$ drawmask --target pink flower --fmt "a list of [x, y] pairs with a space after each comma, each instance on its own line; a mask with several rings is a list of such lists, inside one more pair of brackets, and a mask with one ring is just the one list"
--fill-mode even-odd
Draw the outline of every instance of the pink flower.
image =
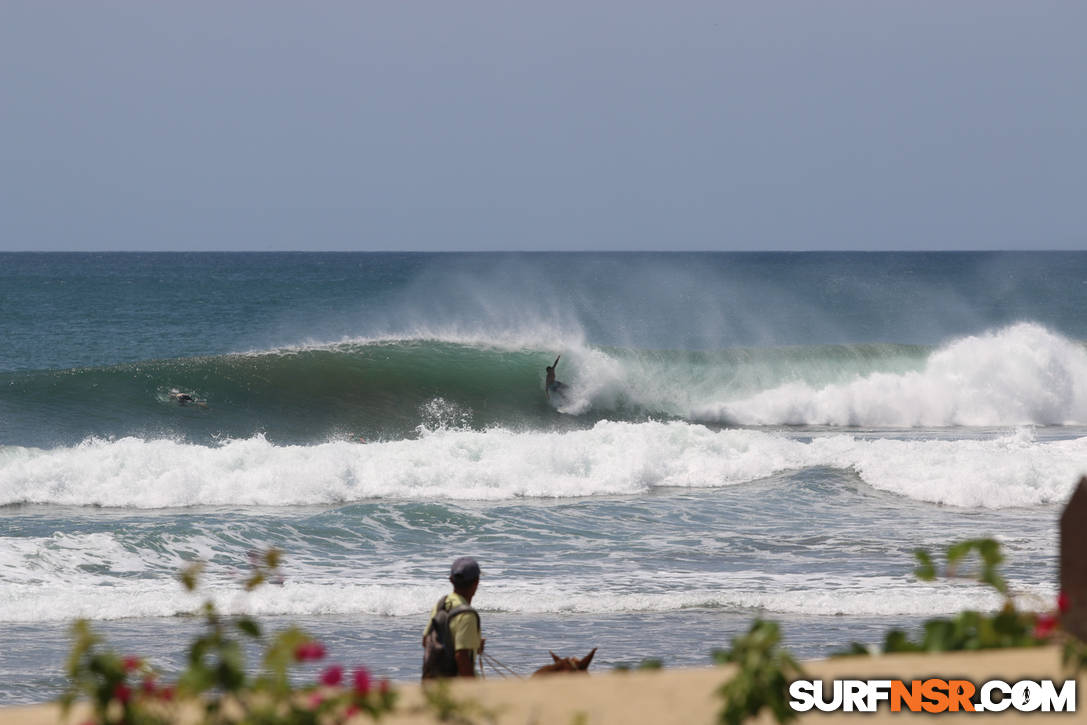
[[1040, 614], [1035, 621], [1034, 636], [1037, 639], [1046, 639], [1051, 636], [1057, 624], [1057, 618], [1050, 614]]
[[131, 691], [129, 687], [122, 683], [118, 683], [113, 690], [113, 697], [123, 704], [128, 703], [131, 697]]
[[339, 665], [332, 665], [324, 670], [320, 677], [321, 684], [331, 687], [337, 686], [341, 683], [343, 676], [343, 667]]
[[146, 677], [142, 680], [141, 687], [141, 691], [146, 694], [154, 694], [156, 690], [156, 683], [154, 677]]
[[143, 663], [142, 659], [138, 657], [129, 655], [123, 658], [122, 662], [123, 668], [126, 672], [130, 672], [139, 669]]
[[325, 649], [321, 643], [314, 641], [310, 641], [301, 644], [297, 646], [294, 653], [296, 660], [303, 662], [321, 660], [325, 655]]
[[364, 696], [369, 693], [371, 684], [371, 677], [369, 672], [364, 668], [359, 668], [355, 670], [353, 679], [355, 692]]
[[1067, 612], [1069, 607], [1069, 598], [1065, 592], [1060, 592], [1057, 597], [1057, 607], [1059, 612], [1063, 614]]
[[314, 693], [310, 695], [309, 702], [311, 709], [316, 709], [320, 706], [323, 701], [323, 696], [319, 693]]
[[172, 686], [165, 686], [158, 690], [157, 696], [161, 700], [167, 702], [174, 700], [175, 691]]
[[345, 719], [349, 719], [360, 713], [360, 709], [355, 705], [350, 705], [345, 711]]
[[387, 695], [390, 689], [390, 682], [386, 679], [382, 679], [379, 684], [379, 691], [382, 696]]

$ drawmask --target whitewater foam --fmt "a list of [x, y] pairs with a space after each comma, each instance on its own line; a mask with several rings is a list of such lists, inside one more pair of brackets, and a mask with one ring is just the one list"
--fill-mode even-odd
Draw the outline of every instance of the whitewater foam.
[[84, 506], [163, 508], [199, 506], [272, 506], [333, 505], [370, 499], [504, 500], [520, 497], [545, 498], [636, 495], [657, 487], [713, 488], [751, 482], [789, 471], [821, 466], [853, 471], [871, 487], [916, 500], [959, 506], [994, 508], [1037, 505], [1062, 500], [1087, 467], [1087, 438], [1040, 442], [1029, 428], [996, 437], [950, 440], [874, 438], [837, 434], [804, 438], [753, 430], [716, 430], [685, 422], [599, 423], [590, 429], [561, 432], [516, 432], [505, 429], [425, 431], [416, 439], [368, 443], [337, 441], [307, 446], [278, 446], [259, 436], [208, 447], [167, 440], [88, 440], [76, 446], [48, 450], [10, 447], [0, 451], [0, 504], [39, 503]]
[[[596, 580], [579, 582], [569, 576], [560, 592], [549, 582], [523, 580], [513, 585], [491, 582], [475, 603], [481, 611], [529, 614], [575, 613], [582, 614], [613, 614], [617, 612], [666, 612], [690, 609], [721, 609], [731, 611], [760, 611], [792, 615], [929, 616], [969, 609], [994, 610], [1004, 600], [989, 588], [956, 584], [926, 584], [888, 577], [855, 578], [777, 575], [768, 582], [762, 574], [753, 577], [720, 575], [702, 576], [701, 587], [649, 592], [628, 577], [621, 581]], [[213, 600], [220, 611], [229, 614], [312, 616], [324, 615], [420, 616], [428, 605], [446, 592], [441, 586], [407, 581], [373, 583], [351, 580], [338, 582], [290, 578], [281, 585], [268, 585], [246, 594], [236, 584], [216, 583], [196, 593], [182, 592], [175, 578], [144, 579], [0, 585], [0, 621], [19, 622], [63, 621], [78, 617], [109, 619], [177, 616], [194, 613], [205, 599]], [[1022, 596], [1023, 606], [1043, 609], [1054, 595], [1051, 587], [1032, 587]], [[670, 580], [668, 572], [655, 572], [655, 577]]]
[[875, 373], [844, 383], [816, 388], [802, 381], [783, 384], [746, 398], [703, 405], [691, 412], [694, 419], [726, 421], [748, 425], [906, 426], [911, 427], [1034, 425], [1079, 425], [1087, 423], [1087, 349], [1035, 324], [1022, 323], [997, 331], [959, 339], [932, 353], [920, 371], [899, 374]]

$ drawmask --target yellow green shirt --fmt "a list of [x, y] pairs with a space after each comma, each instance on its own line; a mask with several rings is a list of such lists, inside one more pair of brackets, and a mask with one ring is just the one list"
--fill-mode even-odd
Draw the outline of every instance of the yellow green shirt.
[[[480, 629], [477, 618], [468, 612], [453, 618], [449, 623], [450, 629], [454, 644], [454, 651], [469, 650], [474, 654], [478, 652], [482, 642]], [[460, 606], [468, 605], [467, 601], [460, 595], [454, 592], [446, 596], [444, 609], [448, 611]], [[437, 611], [437, 603], [432, 609], [428, 623], [424, 631], [424, 636], [430, 631], [430, 623]]]

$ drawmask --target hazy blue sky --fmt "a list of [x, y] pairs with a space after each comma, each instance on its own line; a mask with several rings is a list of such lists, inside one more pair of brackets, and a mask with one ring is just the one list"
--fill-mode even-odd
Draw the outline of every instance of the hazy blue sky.
[[1087, 3], [1071, 0], [692, 2], [626, 0], [559, 2], [108, 2], [0, 1], [0, 250], [571, 249], [1087, 249]]

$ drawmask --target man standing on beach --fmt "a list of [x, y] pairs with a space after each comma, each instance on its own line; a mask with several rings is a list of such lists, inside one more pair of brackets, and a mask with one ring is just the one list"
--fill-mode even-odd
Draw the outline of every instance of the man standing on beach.
[[[423, 647], [427, 648], [427, 642], [440, 607], [448, 613], [448, 630], [454, 654], [456, 670], [455, 675], [462, 677], [475, 677], [474, 657], [476, 653], [482, 654], [485, 642], [481, 635], [479, 614], [469, 606], [479, 586], [480, 568], [477, 561], [471, 557], [460, 557], [454, 561], [451, 567], [449, 579], [453, 586], [453, 592], [440, 600], [433, 608], [423, 638]], [[424, 679], [429, 675], [424, 670]]]

